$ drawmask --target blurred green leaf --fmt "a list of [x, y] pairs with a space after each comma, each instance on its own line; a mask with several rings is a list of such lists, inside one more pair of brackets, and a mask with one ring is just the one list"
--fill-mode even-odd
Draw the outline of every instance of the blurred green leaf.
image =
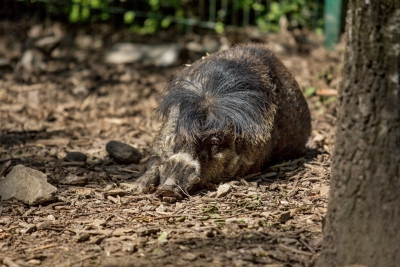
[[180, 216], [182, 217], [177, 218], [177, 221], [180, 222], [184, 222], [186, 218], [185, 216]]
[[152, 253], [155, 254], [163, 254], [164, 252], [164, 250], [160, 248], [157, 248], [153, 249]]
[[307, 87], [304, 89], [304, 94], [306, 97], [310, 97], [316, 93], [316, 88], [311, 86]]
[[166, 28], [168, 28], [170, 26], [171, 22], [171, 18], [168, 17], [164, 18], [161, 22], [161, 27]]
[[260, 11], [260, 12], [265, 10], [265, 6], [261, 4], [257, 3], [253, 3], [252, 6], [252, 8], [256, 11]]
[[81, 20], [87, 20], [90, 16], [90, 8], [88, 7], [82, 7], [81, 12]]
[[221, 22], [217, 22], [215, 27], [215, 31], [218, 33], [223, 33], [224, 31], [224, 24]]
[[78, 22], [80, 19], [80, 6], [76, 4], [72, 5], [71, 11], [69, 17], [69, 21], [73, 23]]
[[166, 242], [168, 237], [168, 232], [163, 231], [157, 239], [159, 242]]
[[108, 13], [102, 13], [101, 16], [101, 20], [105, 21], [109, 19], [110, 18], [110, 14]]
[[124, 17], [124, 21], [126, 24], [130, 24], [133, 23], [133, 22], [135, 18], [135, 13], [132, 11], [127, 11], [126, 13], [125, 11]]

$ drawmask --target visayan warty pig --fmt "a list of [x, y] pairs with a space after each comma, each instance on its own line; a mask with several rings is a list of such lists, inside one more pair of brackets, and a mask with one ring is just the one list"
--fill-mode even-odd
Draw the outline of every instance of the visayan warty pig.
[[300, 156], [304, 151], [311, 129], [310, 111], [295, 79], [277, 57], [262, 44], [247, 44], [209, 55], [185, 68], [168, 84], [156, 111], [163, 123], [155, 140], [147, 171], [137, 181], [139, 190], [145, 193], [155, 192], [159, 196], [179, 199], [195, 188], [200, 188], [209, 183], [216, 183], [258, 172], [267, 162], [285, 160]]

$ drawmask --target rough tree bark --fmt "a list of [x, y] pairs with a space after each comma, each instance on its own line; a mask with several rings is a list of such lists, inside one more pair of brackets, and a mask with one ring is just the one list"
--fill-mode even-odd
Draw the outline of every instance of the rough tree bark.
[[325, 267], [350, 265], [355, 264], [371, 267], [386, 266], [400, 266], [400, 89], [399, 80], [400, 58], [400, 0], [350, 0], [347, 17], [345, 62], [343, 72], [343, 80], [339, 93], [339, 104], [335, 146], [332, 167], [331, 190], [324, 232], [323, 250], [317, 262], [317, 266]]

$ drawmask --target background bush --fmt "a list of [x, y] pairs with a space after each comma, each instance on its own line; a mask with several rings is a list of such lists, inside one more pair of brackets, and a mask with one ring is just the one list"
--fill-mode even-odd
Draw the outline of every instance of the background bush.
[[[72, 23], [88, 23], [102, 21], [108, 21], [117, 25], [125, 24], [134, 31], [144, 34], [151, 34], [162, 28], [167, 28], [177, 24], [179, 29], [185, 30], [189, 27], [209, 28], [221, 33], [227, 25], [243, 26], [254, 25], [263, 31], [278, 31], [281, 18], [286, 17], [289, 23], [289, 29], [300, 28], [306, 28], [321, 32], [323, 27], [323, 0], [212, 0], [199, 0], [195, 1], [187, 0], [33, 0], [3, 0], [0, 6], [1, 10], [20, 9], [28, 9], [34, 17], [62, 20]], [[5, 12], [0, 13], [0, 15], [11, 16]]]

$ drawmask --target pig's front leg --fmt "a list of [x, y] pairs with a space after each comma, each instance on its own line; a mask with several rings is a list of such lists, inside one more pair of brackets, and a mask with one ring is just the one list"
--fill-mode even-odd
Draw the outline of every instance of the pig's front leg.
[[140, 192], [145, 193], [154, 193], [160, 184], [160, 167], [166, 159], [170, 157], [173, 153], [173, 149], [175, 145], [175, 134], [173, 133], [174, 125], [174, 121], [170, 119], [162, 127], [155, 140], [153, 148], [152, 155], [149, 160], [148, 165], [148, 169], [137, 181], [138, 188]]
[[179, 107], [173, 107], [170, 112], [167, 121], [163, 123], [163, 124], [155, 139], [153, 148], [152, 155], [149, 160], [148, 167], [147, 171], [137, 180], [138, 190], [144, 193], [152, 193], [156, 191], [161, 182], [164, 183], [164, 181], [160, 181], [160, 169], [162, 165], [169, 158], [174, 154], [173, 149], [174, 151], [176, 137], [175, 132], [176, 126], [176, 122], [179, 115]]
[[160, 182], [160, 166], [161, 160], [159, 156], [155, 155], [154, 155], [150, 157], [147, 170], [136, 182], [138, 186], [138, 190], [143, 193], [154, 193], [156, 190]]

